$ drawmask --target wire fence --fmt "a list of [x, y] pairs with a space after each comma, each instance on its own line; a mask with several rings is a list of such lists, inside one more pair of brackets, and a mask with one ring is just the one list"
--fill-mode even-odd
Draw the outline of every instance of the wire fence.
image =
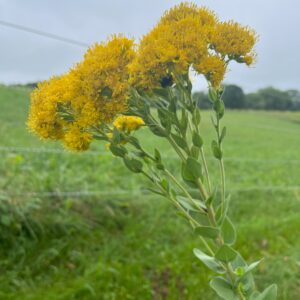
[[[20, 147], [0, 146], [0, 152], [15, 153], [26, 153], [45, 154], [49, 154], [72, 155], [78, 155], [78, 152], [72, 152], [65, 150], [53, 148], [31, 147]], [[262, 163], [267, 164], [285, 163], [300, 164], [300, 160], [290, 159], [279, 159], [257, 158], [246, 158], [232, 157], [223, 158], [225, 161], [238, 162]], [[105, 151], [100, 151], [90, 150], [79, 154], [83, 156], [103, 156], [110, 157], [111, 155], [110, 153]], [[176, 156], [165, 152], [167, 159], [176, 159]], [[212, 157], [206, 158], [210, 160], [216, 160]]]
[[[99, 197], [104, 196], [129, 196], [147, 195], [151, 195], [151, 191], [142, 188], [140, 189], [121, 189], [110, 191], [91, 190], [73, 191], [52, 191], [54, 192], [46, 191], [40, 191], [12, 193], [0, 193], [1, 198], [21, 197], [46, 198], [57, 198], [66, 197], [81, 198], [97, 196]], [[234, 194], [232, 193], [250, 192], [254, 191], [263, 192], [300, 192], [300, 186], [253, 186], [251, 187], [244, 187], [228, 189], [228, 192]]]

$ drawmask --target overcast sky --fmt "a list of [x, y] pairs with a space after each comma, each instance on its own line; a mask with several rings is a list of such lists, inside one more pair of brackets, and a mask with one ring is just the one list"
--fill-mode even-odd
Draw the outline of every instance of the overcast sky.
[[[164, 11], [180, 1], [163, 0], [69, 0], [0, 0], [0, 20], [11, 22], [55, 34], [78, 40], [88, 44], [105, 39], [108, 35], [121, 32], [138, 39], [154, 25]], [[226, 78], [226, 83], [235, 83], [241, 85], [247, 92], [270, 85], [284, 89], [296, 88], [300, 90], [300, 65], [299, 61], [300, 37], [300, 0], [201, 0], [203, 1], [193, 1], [199, 5], [204, 5], [216, 11], [223, 20], [234, 19], [246, 25], [253, 27], [260, 35], [260, 40], [257, 46], [258, 60], [256, 66], [249, 69], [243, 65], [231, 64], [231, 71]], [[0, 26], [0, 82], [7, 83], [23, 83], [46, 79], [52, 75], [62, 73], [82, 58], [85, 49], [28, 33]], [[205, 87], [204, 81], [198, 81], [196, 87], [201, 88]]]

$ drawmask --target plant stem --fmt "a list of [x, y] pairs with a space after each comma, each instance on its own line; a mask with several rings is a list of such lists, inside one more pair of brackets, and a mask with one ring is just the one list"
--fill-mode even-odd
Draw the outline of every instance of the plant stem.
[[207, 213], [203, 210], [203, 208], [199, 206], [200, 205], [196, 202], [195, 201], [188, 192], [180, 183], [168, 170], [165, 170], [166, 173], [172, 180], [183, 192], [186, 196], [192, 203], [193, 204], [203, 213]]
[[204, 166], [205, 174], [208, 186], [208, 191], [211, 195], [212, 190], [211, 188], [211, 184], [208, 168], [204, 152], [203, 147], [201, 147], [200, 152], [202, 160]]
[[[225, 171], [223, 157], [220, 158], [222, 159], [219, 159], [220, 172], [221, 176], [221, 212], [222, 216], [224, 214], [225, 196]], [[220, 118], [218, 114], [219, 113], [216, 113], [217, 125], [216, 127], [217, 139], [218, 144], [221, 151], [222, 153], [222, 142], [220, 138]]]
[[184, 155], [180, 149], [177, 145], [173, 138], [171, 136], [167, 136], [167, 139], [177, 153], [184, 163], [186, 160], [186, 159]]
[[222, 158], [219, 162], [220, 167], [221, 179], [221, 200], [222, 205], [221, 210], [223, 216], [224, 211], [225, 195], [225, 172], [223, 160]]

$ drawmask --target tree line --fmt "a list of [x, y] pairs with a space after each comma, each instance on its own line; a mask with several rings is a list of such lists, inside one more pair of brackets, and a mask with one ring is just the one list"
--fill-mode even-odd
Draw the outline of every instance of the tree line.
[[[295, 111], [300, 111], [300, 91], [296, 90], [290, 90], [284, 91], [271, 87], [264, 88], [252, 93], [244, 93], [243, 89], [236, 85], [225, 85], [224, 90], [223, 97], [222, 97], [226, 107], [232, 109], [242, 109], [265, 110], [272, 110]], [[194, 92], [193, 96], [194, 98], [202, 109], [207, 109], [211, 108], [211, 104], [207, 93], [201, 92]]]

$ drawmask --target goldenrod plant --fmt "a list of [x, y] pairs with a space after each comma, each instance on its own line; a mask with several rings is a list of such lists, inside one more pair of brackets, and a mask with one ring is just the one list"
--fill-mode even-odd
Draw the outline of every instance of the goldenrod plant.
[[[248, 264], [234, 246], [236, 239], [236, 230], [229, 216], [229, 196], [226, 191], [223, 142], [226, 136], [226, 128], [221, 125], [225, 110], [222, 98], [222, 83], [230, 62], [234, 62], [250, 65], [255, 61], [256, 55], [253, 49], [258, 38], [254, 31], [233, 21], [223, 22], [209, 9], [184, 2], [172, 8], [164, 14], [155, 27], [136, 44], [133, 40], [121, 35], [114, 35], [105, 42], [92, 46], [86, 53], [83, 60], [65, 74], [41, 83], [31, 96], [31, 106], [28, 123], [29, 129], [43, 138], [62, 141], [66, 148], [77, 151], [86, 151], [93, 140], [105, 141], [106, 146], [113, 155], [121, 158], [128, 169], [134, 173], [138, 173], [148, 178], [151, 191], [169, 200], [174, 206], [180, 216], [186, 219], [199, 237], [199, 248], [194, 249], [194, 254], [203, 264], [214, 272], [215, 276], [210, 279], [210, 286], [220, 298], [228, 300], [238, 299], [263, 300], [276, 299], [277, 291], [276, 285], [271, 285], [262, 292], [257, 291], [252, 273], [261, 261]], [[192, 96], [191, 72], [205, 77], [208, 83], [209, 95], [212, 105], [212, 125], [216, 134], [214, 139], [207, 145], [203, 138], [200, 109]], [[171, 173], [159, 149], [146, 150], [134, 132], [142, 127], [147, 128], [149, 133], [167, 141], [175, 151], [181, 170], [180, 177]], [[206, 159], [207, 148], [211, 148], [212, 154], [219, 164], [220, 182], [214, 187], [212, 183]]]

